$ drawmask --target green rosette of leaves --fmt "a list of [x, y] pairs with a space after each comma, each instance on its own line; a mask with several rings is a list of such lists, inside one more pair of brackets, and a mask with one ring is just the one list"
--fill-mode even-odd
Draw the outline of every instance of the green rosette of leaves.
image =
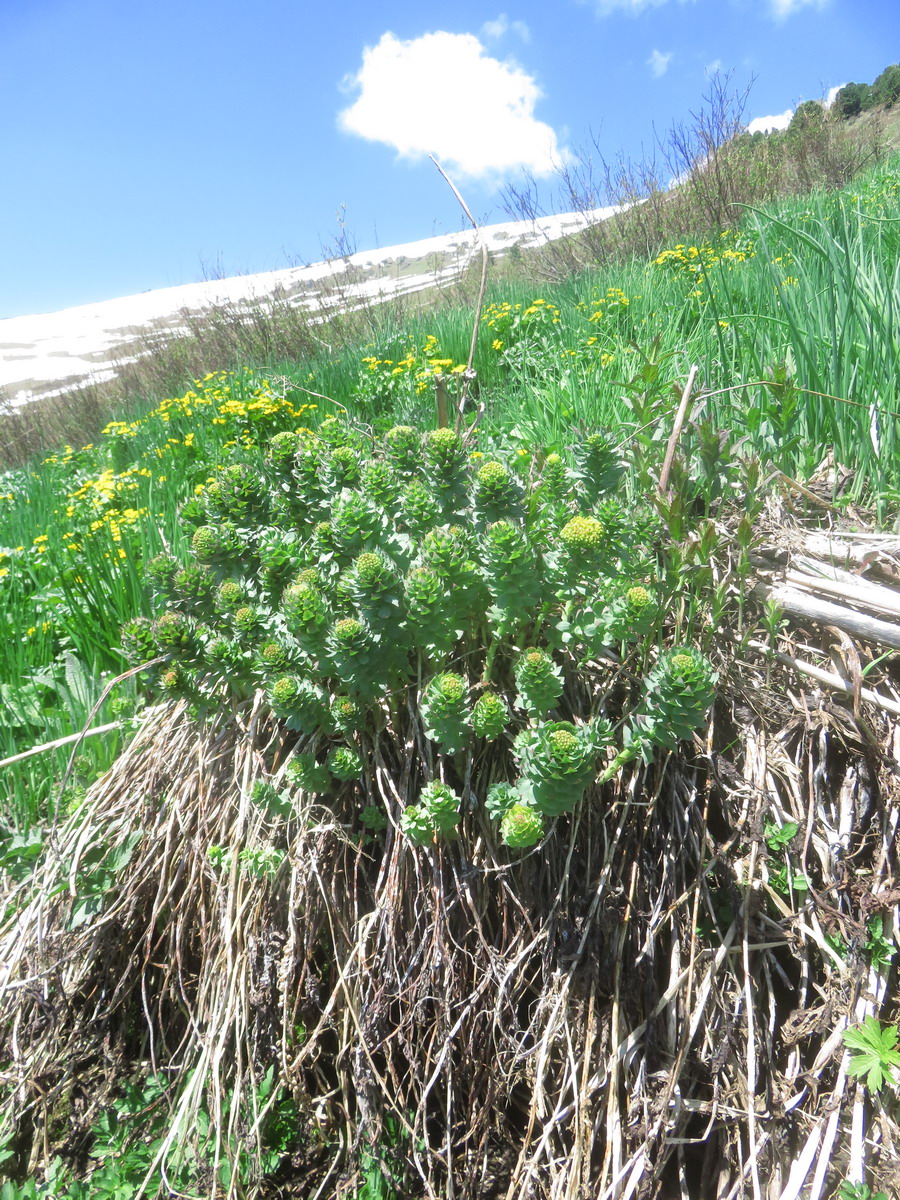
[[287, 674], [274, 679], [267, 690], [267, 698], [274, 714], [285, 721], [289, 728], [310, 734], [320, 730], [326, 723], [327, 710], [324, 692], [310, 681], [294, 674]]
[[635, 641], [651, 632], [659, 620], [659, 604], [656, 595], [642, 584], [624, 588], [617, 586], [607, 592], [608, 599], [575, 607], [556, 626], [563, 644], [573, 649], [580, 645], [587, 659], [611, 647]]
[[435, 781], [423, 787], [417, 805], [407, 806], [400, 818], [401, 829], [414, 845], [427, 846], [435, 843], [442, 837], [451, 837], [456, 835], [460, 818], [461, 798], [446, 784]]
[[174, 598], [174, 578], [180, 567], [179, 561], [173, 556], [167, 553], [163, 552], [145, 561], [142, 568], [143, 580], [155, 596], [164, 601]]
[[348, 782], [359, 778], [363, 770], [363, 764], [361, 756], [353, 747], [346, 745], [334, 747], [329, 753], [327, 759], [327, 768], [334, 777], [343, 782]]
[[561, 562], [567, 578], [572, 583], [587, 583], [591, 588], [595, 587], [597, 572], [602, 569], [607, 560], [607, 541], [605, 527], [596, 517], [578, 513], [560, 529], [559, 538], [561, 546]]
[[557, 502], [565, 499], [569, 491], [570, 481], [565, 462], [557, 452], [551, 452], [545, 457], [539, 480], [539, 488], [540, 498], [546, 502]]
[[444, 517], [450, 519], [465, 508], [467, 497], [467, 456], [462, 438], [449, 427], [428, 431], [423, 442], [424, 472], [427, 482], [432, 486]]
[[336, 505], [331, 523], [334, 547], [346, 561], [369, 549], [374, 549], [386, 532], [385, 518], [362, 492], [344, 491]]
[[462, 632], [455, 607], [451, 601], [449, 586], [443, 576], [431, 567], [413, 567], [405, 576], [404, 585], [407, 631], [413, 646], [434, 661], [440, 661], [449, 654]]
[[333, 786], [331, 773], [325, 765], [317, 763], [315, 756], [310, 753], [298, 753], [290, 761], [286, 769], [286, 774], [289, 781], [297, 787], [311, 794], [324, 794], [330, 792]]
[[206, 493], [208, 501], [216, 513], [243, 527], [265, 523], [269, 508], [269, 494], [266, 482], [256, 468], [246, 463], [233, 463], [220, 470], [215, 479], [215, 486], [209, 485]]
[[270, 639], [261, 643], [256, 652], [256, 665], [264, 680], [267, 681], [285, 673], [291, 665], [291, 651], [284, 643], [277, 639]]
[[578, 492], [589, 505], [593, 505], [600, 499], [617, 491], [624, 475], [625, 467], [621, 452], [610, 434], [596, 433], [585, 438], [574, 450], [575, 464], [573, 475], [577, 483]]
[[298, 582], [288, 586], [282, 595], [281, 610], [286, 628], [297, 640], [302, 650], [312, 657], [319, 657], [324, 651], [331, 618], [330, 609], [320, 590], [312, 582]]
[[657, 663], [645, 677], [642, 700], [633, 723], [641, 736], [653, 744], [674, 750], [680, 741], [689, 740], [695, 731], [704, 723], [715, 696], [715, 674], [709, 662], [700, 652], [693, 649], [676, 647], [661, 654]]
[[336, 496], [344, 489], [354, 489], [359, 486], [361, 475], [361, 464], [359, 456], [352, 446], [346, 445], [340, 445], [333, 448], [326, 457], [325, 466], [325, 484], [330, 493]]
[[552, 722], [524, 729], [514, 740], [514, 754], [519, 764], [522, 777], [519, 784], [520, 795], [546, 816], [553, 817], [572, 811], [596, 776], [596, 760], [601, 748], [612, 736], [606, 726], [594, 723], [578, 726], [568, 722]]
[[515, 678], [518, 690], [515, 702], [517, 706], [523, 708], [533, 717], [543, 716], [556, 706], [562, 693], [564, 684], [561, 670], [544, 650], [532, 647], [525, 650], [517, 661], [515, 669]]
[[318, 427], [317, 434], [320, 440], [331, 448], [344, 447], [358, 448], [362, 441], [360, 431], [343, 417], [336, 415], [332, 415], [325, 418]]
[[200, 525], [194, 532], [191, 541], [191, 551], [200, 564], [221, 564], [234, 561], [240, 556], [242, 547], [233, 525], [229, 522]]
[[541, 841], [545, 833], [544, 817], [536, 808], [522, 802], [515, 802], [504, 812], [500, 825], [500, 831], [504, 843], [512, 848], [528, 848]]
[[449, 609], [456, 623], [464, 627], [472, 620], [483, 614], [486, 607], [485, 587], [473, 555], [473, 544], [469, 533], [459, 525], [432, 529], [423, 541], [420, 553], [421, 565], [429, 567], [443, 579], [446, 589]]
[[472, 728], [476, 736], [490, 740], [494, 740], [502, 734], [509, 723], [510, 713], [506, 702], [494, 692], [484, 692], [478, 699], [473, 707], [471, 719]]
[[473, 484], [473, 506], [477, 518], [484, 522], [495, 522], [501, 519], [518, 513], [521, 507], [522, 491], [521, 484], [503, 463], [491, 460], [482, 464], [476, 472]]
[[402, 664], [402, 654], [397, 646], [357, 618], [348, 617], [337, 621], [331, 630], [328, 640], [328, 654], [335, 674], [347, 690], [369, 700], [382, 695], [395, 684]]
[[260, 581], [265, 589], [276, 596], [281, 592], [290, 576], [296, 571], [298, 564], [298, 544], [296, 534], [286, 532], [276, 527], [262, 530], [256, 554], [261, 568]]
[[373, 459], [365, 463], [361, 473], [360, 488], [369, 501], [378, 509], [392, 513], [396, 510], [401, 488], [400, 480], [396, 472], [390, 464], [382, 460]]
[[485, 580], [494, 603], [491, 615], [497, 626], [499, 635], [504, 636], [520, 622], [525, 615], [530, 615], [540, 600], [541, 590], [541, 569], [537, 554], [529, 541], [523, 528], [506, 519], [489, 523], [481, 539], [481, 548]]
[[196, 627], [191, 618], [180, 610], [170, 609], [159, 616], [153, 625], [153, 635], [158, 652], [186, 661], [193, 659], [199, 649]]
[[361, 730], [365, 723], [365, 710], [353, 697], [339, 695], [332, 698], [330, 709], [331, 722], [335, 730], [347, 736]]
[[300, 438], [294, 454], [291, 486], [285, 485], [285, 491], [291, 510], [303, 525], [309, 527], [326, 515], [330, 502], [330, 494], [326, 484], [325, 467], [327, 451], [325, 446], [313, 434]]
[[359, 611], [373, 628], [382, 629], [390, 628], [395, 637], [398, 631], [402, 614], [402, 583], [396, 567], [381, 551], [371, 551], [362, 554], [355, 559], [348, 577], [348, 590], [353, 601]]
[[120, 629], [121, 651], [124, 656], [131, 666], [136, 666], [144, 663], [156, 657], [158, 652], [154, 634], [153, 622], [148, 618], [139, 616], [124, 623]]
[[266, 458], [275, 476], [283, 481], [290, 478], [294, 464], [294, 459], [300, 444], [300, 437], [296, 431], [285, 430], [276, 434], [269, 439]]
[[471, 734], [471, 713], [468, 684], [462, 676], [451, 672], [446, 672], [430, 680], [423, 693], [420, 708], [426, 735], [441, 746], [446, 753], [455, 754], [466, 748]]
[[400, 498], [399, 509], [399, 519], [401, 525], [413, 539], [419, 540], [440, 523], [442, 516], [441, 506], [432, 489], [419, 479], [413, 479], [408, 485]]
[[639, 757], [649, 764], [656, 746], [674, 750], [680, 741], [688, 740], [705, 721], [715, 696], [715, 673], [707, 659], [695, 649], [677, 647], [662, 653], [656, 665], [645, 678], [642, 699], [630, 723], [625, 729], [622, 748], [600, 777], [601, 783], [613, 778], [624, 765]]
[[420, 470], [422, 459], [421, 436], [417, 430], [407, 425], [397, 425], [388, 430], [383, 439], [383, 448], [387, 460], [401, 478], [410, 478]]
[[201, 618], [208, 616], [212, 611], [212, 598], [216, 585], [216, 577], [209, 567], [199, 563], [188, 563], [176, 572], [172, 582], [175, 604], [194, 617]]

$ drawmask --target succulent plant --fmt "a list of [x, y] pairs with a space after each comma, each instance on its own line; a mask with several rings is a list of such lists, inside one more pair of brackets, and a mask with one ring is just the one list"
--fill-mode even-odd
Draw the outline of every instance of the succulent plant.
[[561, 670], [544, 650], [532, 647], [525, 650], [516, 662], [515, 677], [518, 690], [516, 704], [527, 711], [530, 716], [542, 716], [555, 707], [563, 691], [563, 680]]
[[433, 492], [422, 480], [413, 478], [400, 498], [400, 522], [414, 538], [419, 539], [438, 524], [441, 518], [441, 507]]
[[409, 476], [418, 471], [421, 464], [421, 437], [417, 430], [407, 425], [398, 425], [389, 430], [384, 437], [384, 447], [388, 460], [401, 475]]
[[258, 658], [260, 666], [266, 674], [280, 674], [286, 670], [290, 662], [290, 655], [286, 647], [280, 642], [276, 640], [269, 640], [261, 644], [258, 650]]
[[436, 781], [425, 786], [420, 793], [418, 804], [406, 807], [401, 817], [401, 829], [414, 844], [424, 846], [438, 841], [441, 836], [454, 836], [459, 822], [461, 801], [457, 794], [447, 785]]
[[550, 500], [558, 500], [563, 498], [568, 490], [569, 484], [565, 462], [559, 454], [554, 452], [546, 455], [540, 477], [541, 493]]
[[427, 736], [438, 743], [447, 753], [454, 754], [466, 747], [471, 731], [471, 714], [468, 695], [468, 684], [462, 676], [451, 672], [446, 672], [431, 679], [424, 690], [420, 708]]
[[485, 800], [485, 809], [492, 818], [500, 820], [508, 809], [522, 800], [521, 794], [516, 786], [507, 782], [499, 782], [491, 786]]
[[247, 597], [245, 589], [240, 580], [231, 578], [221, 582], [215, 592], [215, 605], [220, 613], [229, 613], [242, 606], [246, 601]]
[[294, 458], [298, 448], [299, 440], [296, 432], [285, 430], [276, 434], [270, 439], [268, 449], [268, 458], [277, 473], [285, 473], [293, 466]]
[[600, 498], [614, 492], [619, 487], [624, 471], [624, 465], [621, 453], [612, 437], [605, 433], [598, 433], [587, 436], [575, 449], [576, 466], [574, 473], [579, 485], [579, 490], [590, 505], [594, 503]]
[[359, 458], [355, 450], [349, 445], [338, 445], [331, 452], [327, 460], [327, 472], [326, 476], [329, 487], [335, 492], [339, 492], [344, 488], [354, 488], [360, 483], [361, 466]]
[[673, 750], [680, 741], [690, 739], [694, 731], [702, 725], [714, 698], [715, 673], [707, 659], [696, 650], [676, 647], [661, 654], [658, 662], [644, 679], [644, 695], [638, 709], [634, 724], [640, 735], [653, 743]]
[[295, 636], [303, 649], [310, 653], [317, 654], [322, 650], [330, 618], [330, 612], [327, 604], [317, 587], [310, 583], [290, 584], [283, 593], [281, 608], [287, 629]]
[[519, 786], [523, 797], [533, 801], [535, 807], [546, 816], [556, 816], [572, 810], [596, 775], [596, 761], [600, 747], [612, 737], [608, 727], [595, 725], [576, 726], [569, 722], [552, 722], [524, 729], [515, 739], [514, 752], [520, 764], [523, 779]]
[[216, 480], [215, 507], [230, 519], [242, 525], [246, 525], [248, 521], [263, 520], [268, 509], [269, 497], [265, 481], [254, 467], [247, 463], [235, 463], [222, 468]]
[[424, 458], [426, 467], [431, 469], [439, 479], [446, 480], [464, 469], [466, 461], [465, 447], [460, 436], [451, 428], [441, 428], [427, 432], [424, 441]]
[[214, 525], [202, 525], [195, 530], [191, 542], [192, 553], [198, 562], [210, 564], [228, 559], [237, 553], [239, 545], [231, 526], [226, 523]]
[[521, 486], [505, 465], [500, 462], [491, 460], [483, 464], [476, 473], [474, 488], [474, 505], [477, 511], [486, 520], [495, 520], [515, 510], [521, 501], [522, 491]]
[[157, 647], [163, 652], [187, 652], [195, 647], [195, 635], [193, 623], [185, 614], [177, 610], [168, 610], [158, 617], [154, 625], [154, 636]]
[[188, 612], [197, 616], [207, 613], [211, 609], [215, 580], [213, 572], [206, 566], [196, 563], [189, 563], [174, 575], [172, 586], [176, 602]]
[[143, 570], [144, 578], [158, 595], [165, 599], [169, 599], [173, 594], [173, 583], [174, 577], [179, 568], [178, 560], [168, 553], [162, 553], [146, 561]]
[[298, 729], [306, 733], [313, 733], [322, 727], [325, 722], [326, 711], [324, 697], [320, 689], [308, 680], [296, 675], [287, 674], [276, 678], [268, 687], [268, 700], [275, 715], [286, 720], [290, 728]]
[[409, 571], [404, 581], [404, 591], [408, 632], [414, 646], [423, 651], [429, 659], [440, 660], [448, 654], [459, 637], [461, 632], [446, 580], [431, 567], [417, 567]]
[[478, 699], [473, 707], [471, 719], [472, 729], [477, 736], [490, 740], [496, 739], [505, 729], [510, 719], [509, 710], [504, 700], [494, 692], [484, 692]]
[[346, 735], [357, 731], [363, 726], [365, 718], [365, 711], [353, 697], [339, 695], [333, 698], [330, 708], [332, 722], [335, 728]]
[[318, 764], [314, 755], [310, 753], [297, 753], [289, 762], [286, 769], [287, 777], [294, 785], [311, 794], [322, 794], [330, 792], [333, 786], [331, 773], [324, 764]]
[[136, 617], [124, 623], [121, 627], [120, 635], [122, 644], [121, 648], [124, 656], [131, 666], [138, 665], [147, 662], [156, 656], [157, 648], [154, 632], [153, 623], [146, 617]]
[[331, 774], [340, 781], [349, 781], [359, 778], [363, 768], [363, 762], [358, 752], [350, 746], [339, 746], [334, 748], [328, 753], [327, 766]]
[[573, 558], [594, 558], [602, 550], [604, 539], [604, 527], [596, 518], [580, 514], [571, 518], [560, 532], [560, 538], [567, 553]]
[[384, 510], [394, 509], [400, 492], [400, 481], [395, 471], [390, 464], [384, 461], [374, 459], [368, 461], [363, 468], [360, 483], [361, 489], [371, 503]]
[[502, 816], [500, 829], [504, 843], [513, 848], [527, 848], [541, 841], [545, 834], [544, 819], [541, 813], [531, 806], [518, 802], [511, 805]]

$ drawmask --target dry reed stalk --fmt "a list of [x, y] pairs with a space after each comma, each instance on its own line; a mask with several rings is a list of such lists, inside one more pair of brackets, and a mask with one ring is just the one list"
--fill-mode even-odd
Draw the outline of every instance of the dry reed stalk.
[[[482, 811], [466, 811], [460, 842], [417, 851], [399, 834], [399, 814], [420, 787], [419, 730], [408, 710], [368, 739], [365, 776], [328, 802], [297, 792], [290, 816], [277, 816], [250, 800], [257, 778], [281, 783], [294, 738], [271, 724], [258, 700], [198, 726], [181, 707], [159, 709], [56, 837], [37, 884], [9, 885], [0, 940], [0, 1022], [11, 1095], [3, 1115], [32, 1146], [32, 1164], [84, 1131], [127, 1076], [150, 1072], [168, 1077], [169, 1134], [146, 1181], [147, 1194], [159, 1194], [190, 1144], [210, 1162], [205, 1194], [216, 1195], [215, 1164], [261, 1144], [271, 1104], [254, 1101], [261, 1077], [272, 1066], [297, 1108], [297, 1148], [282, 1195], [355, 1196], [362, 1154], [379, 1149], [394, 1157], [412, 1194], [460, 1200], [605, 1197], [796, 1197], [831, 1180], [823, 1146], [837, 1167], [868, 1154], [867, 1170], [891, 1171], [892, 1120], [875, 1156], [864, 1140], [869, 1113], [848, 1083], [841, 1031], [864, 1012], [879, 1013], [886, 994], [862, 957], [867, 913], [884, 910], [895, 922], [896, 782], [874, 759], [851, 713], [821, 710], [813, 696], [797, 698], [793, 718], [748, 724], [732, 760], [680, 754], [596, 790], [534, 850], [514, 854], [499, 848]], [[72, 924], [100, 855], [141, 835], [96, 912]], [[763, 838], [765, 821], [798, 826], [788, 885], [776, 882], [779, 860]], [[284, 851], [275, 874], [258, 878], [241, 867], [239, 853], [250, 846]], [[363, 803], [381, 803], [390, 823], [377, 839], [361, 834], [357, 814]], [[265, 1180], [246, 1172], [221, 1195], [267, 1195]], [[861, 715], [887, 744], [895, 726], [861, 697]], [[504, 777], [505, 764], [468, 763], [466, 777]], [[211, 845], [232, 853], [228, 869], [213, 866]], [[211, 1117], [208, 1145], [196, 1130], [201, 1108]]]

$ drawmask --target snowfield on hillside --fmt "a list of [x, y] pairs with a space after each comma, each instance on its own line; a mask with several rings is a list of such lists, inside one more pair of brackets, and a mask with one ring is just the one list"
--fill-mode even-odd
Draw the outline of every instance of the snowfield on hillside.
[[[354, 254], [306, 266], [177, 286], [43, 314], [21, 316], [0, 320], [0, 406], [16, 407], [82, 384], [101, 382], [116, 376], [116, 365], [133, 359], [138, 338], [149, 331], [173, 337], [186, 329], [186, 314], [199, 314], [213, 306], [251, 304], [273, 298], [322, 314], [337, 305], [346, 309], [456, 280], [481, 252], [481, 241], [474, 229]], [[500, 257], [514, 246], [533, 247], [577, 232], [612, 215], [614, 207], [485, 226], [479, 232], [491, 253]]]

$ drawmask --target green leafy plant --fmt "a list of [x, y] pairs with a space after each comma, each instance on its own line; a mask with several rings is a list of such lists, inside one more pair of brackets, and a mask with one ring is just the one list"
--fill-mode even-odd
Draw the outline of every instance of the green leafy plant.
[[848, 1062], [848, 1073], [855, 1077], [865, 1077], [865, 1083], [870, 1091], [879, 1092], [886, 1083], [892, 1087], [897, 1087], [900, 1081], [895, 1069], [900, 1066], [900, 1052], [896, 1047], [900, 1034], [895, 1026], [884, 1026], [874, 1017], [868, 1016], [858, 1028], [845, 1030], [842, 1036], [845, 1046], [854, 1051]]

